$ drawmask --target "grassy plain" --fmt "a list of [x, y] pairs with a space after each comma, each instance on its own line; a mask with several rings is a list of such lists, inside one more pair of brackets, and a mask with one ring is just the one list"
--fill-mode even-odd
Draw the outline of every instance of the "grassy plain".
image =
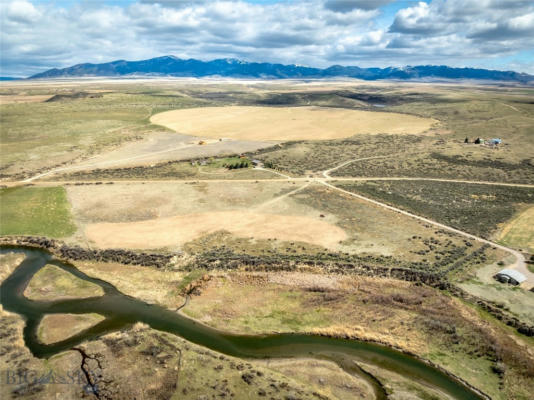
[[[216, 155], [206, 146], [195, 146], [175, 152], [166, 152], [187, 142], [182, 135], [173, 136], [161, 127], [150, 123], [150, 116], [167, 111], [204, 113], [208, 110], [228, 109], [232, 107], [261, 107], [262, 113], [283, 112], [284, 108], [303, 110], [310, 107], [318, 107], [337, 109], [341, 112], [364, 112], [370, 117], [391, 112], [401, 113], [402, 118], [424, 118], [440, 121], [439, 128], [432, 128], [427, 136], [416, 135], [400, 136], [394, 134], [392, 126], [385, 126], [379, 139], [360, 133], [347, 139], [318, 141], [302, 140], [261, 154], [277, 168], [299, 174], [331, 168], [339, 161], [382, 154], [399, 154], [387, 163], [370, 160], [341, 169], [335, 174], [359, 176], [402, 176], [469, 177], [474, 179], [525, 182], [532, 181], [534, 174], [532, 155], [534, 151], [532, 114], [534, 106], [529, 100], [533, 93], [529, 88], [504, 88], [473, 86], [396, 83], [337, 82], [304, 85], [298, 82], [197, 84], [180, 81], [130, 81], [90, 81], [35, 84], [23, 82], [4, 84], [0, 94], [12, 103], [1, 105], [3, 130], [2, 145], [4, 156], [1, 166], [5, 178], [37, 173], [53, 166], [89, 163], [83, 160], [90, 156], [97, 156], [96, 160], [115, 161], [122, 159], [130, 166], [161, 162], [163, 157], [169, 160]], [[465, 139], [502, 137], [504, 144], [497, 150], [485, 146], [463, 145]], [[58, 101], [26, 103], [16, 103], [17, 96], [45, 96], [60, 95]], [[235, 143], [235, 153], [246, 151], [242, 141], [225, 143], [225, 151], [230, 152]], [[108, 163], [93, 167], [102, 169], [114, 165]], [[261, 135], [266, 129], [262, 127], [253, 131]], [[82, 92], [93, 96], [77, 96]], [[196, 107], [196, 111], [182, 110]], [[422, 152], [416, 157], [412, 152]]]
[[530, 253], [534, 253], [534, 206], [529, 206], [526, 210], [518, 212], [516, 216], [509, 222], [502, 227], [499, 233], [498, 238], [501, 243], [507, 246], [526, 250]]
[[[3, 87], [0, 93], [7, 96], [23, 92], [29, 95], [46, 95], [63, 94], [69, 95], [58, 101], [1, 104], [0, 122], [3, 128], [1, 134], [2, 158], [1, 171], [4, 176], [19, 174], [27, 175], [48, 168], [66, 164], [97, 154], [104, 149], [109, 149], [129, 141], [141, 139], [145, 134], [162, 131], [162, 128], [150, 125], [149, 118], [153, 111], [202, 105], [202, 101], [182, 96], [159, 96], [155, 93], [148, 91], [140, 85], [127, 86], [123, 85], [102, 87], [94, 84], [73, 84], [33, 85], [29, 83]], [[75, 94], [83, 90], [101, 93], [100, 97], [76, 97]]]
[[130, 296], [138, 298], [143, 301], [152, 304], [158, 304], [170, 309], [176, 309], [184, 303], [185, 298], [182, 291], [182, 284], [188, 275], [182, 271], [174, 269], [155, 270], [149, 267], [127, 265], [116, 263], [109, 263], [89, 261], [81, 261], [76, 263], [77, 267], [89, 276], [97, 277], [112, 284], [123, 293]]
[[[148, 231], [136, 228], [151, 226], [157, 252], [178, 251], [169, 268], [161, 269], [88, 261], [76, 263], [87, 274], [109, 281], [126, 294], [173, 309], [183, 305], [186, 288], [197, 287], [183, 312], [207, 324], [236, 332], [314, 332], [375, 340], [413, 352], [462, 377], [497, 399], [528, 399], [534, 390], [534, 343], [472, 305], [423, 284], [356, 274], [391, 268], [415, 274], [433, 273], [445, 279], [458, 279], [466, 290], [492, 301], [522, 321], [531, 322], [532, 293], [499, 285], [491, 277], [505, 253], [314, 183], [299, 181], [237, 181], [241, 179], [281, 178], [270, 172], [248, 169], [226, 170], [227, 155], [244, 153], [292, 176], [321, 176], [323, 171], [354, 159], [386, 156], [353, 162], [332, 172], [332, 176], [367, 177], [409, 176], [530, 183], [534, 181], [533, 89], [526, 88], [356, 82], [308, 83], [192, 83], [170, 80], [129, 82], [99, 81], [39, 83], [8, 83], [1, 88], [1, 179], [18, 180], [62, 165], [60, 179], [71, 180], [62, 187], [22, 187], [1, 189], [1, 234], [28, 234], [67, 238], [69, 243], [88, 247], [91, 231], [102, 247], [125, 245], [103, 228], [123, 226], [123, 232], [135, 236], [135, 247], [145, 248]], [[328, 398], [369, 397], [364, 384], [324, 362], [304, 360], [256, 363], [233, 359], [187, 343], [177, 337], [139, 326], [83, 344], [86, 351], [105, 360], [103, 389], [109, 398], [165, 398], [196, 399], [215, 396], [239, 398]], [[343, 186], [484, 236], [501, 238], [506, 245], [526, 247], [531, 239], [529, 213], [516, 215], [532, 204], [532, 189], [454, 183], [377, 181]], [[199, 145], [197, 141], [151, 123], [150, 119], [184, 112], [204, 116], [209, 112], [227, 111], [233, 107], [252, 107], [255, 112], [234, 134], [265, 135], [270, 131], [256, 122], [280, 123], [273, 115], [286, 114], [280, 132], [287, 141], [289, 126], [297, 127], [298, 139], [265, 147], [264, 142], [226, 141]], [[22, 318], [0, 310], [0, 347], [0, 369], [19, 368], [43, 371], [51, 367], [61, 372], [80, 367], [80, 354], [69, 350], [45, 362], [32, 357], [22, 342]], [[388, 116], [398, 121], [440, 121], [422, 134], [403, 134], [378, 120], [373, 134], [350, 135], [355, 126], [339, 126], [338, 139], [322, 136], [327, 122], [292, 120], [295, 110], [316, 117], [328, 113], [367, 117]], [[37, 275], [27, 289], [47, 298], [83, 292], [76, 282], [66, 281], [46, 266], [43, 278]], [[392, 393], [391, 397], [432, 398], [440, 395], [366, 366]], [[79, 398], [83, 386], [24, 386], [22, 396]], [[13, 255], [0, 256], [0, 277], [5, 278], [21, 259]], [[465, 139], [502, 137], [499, 149], [463, 143]], [[9, 398], [16, 389], [4, 386], [0, 390]], [[217, 156], [206, 165], [190, 164]], [[178, 179], [196, 180], [188, 183], [164, 182]], [[323, 236], [325, 230], [343, 235]], [[225, 136], [214, 130], [209, 135]]]
[[34, 275], [24, 292], [24, 296], [32, 300], [43, 301], [49, 301], [81, 298], [96, 297], [104, 294], [103, 289], [99, 286], [76, 277], [73, 275], [54, 265], [46, 265]]
[[258, 239], [277, 239], [285, 241], [294, 241], [305, 242], [331, 248], [335, 248], [339, 242], [347, 238], [345, 232], [336, 226], [320, 220], [307, 217], [276, 215], [263, 213], [240, 211], [226, 211], [195, 214], [128, 223], [98, 223], [87, 226], [85, 232], [86, 238], [99, 247], [124, 248], [145, 248], [149, 249], [182, 245], [203, 235], [209, 234], [220, 231], [227, 231], [239, 237], [248, 236]]
[[237, 182], [216, 181], [212, 182], [192, 182], [186, 183], [164, 182], [134, 182], [118, 183], [111, 185], [75, 185], [67, 186], [68, 199], [72, 205], [75, 218], [83, 224], [101, 222], [130, 222], [198, 213], [238, 210], [249, 210], [295, 189], [297, 185], [290, 182]]
[[[534, 166], [532, 156], [534, 152], [533, 120], [534, 106], [529, 99], [533, 93], [533, 89], [523, 88], [501, 90], [494, 88], [467, 87], [439, 85], [412, 87], [401, 85], [396, 87], [384, 85], [372, 88], [359, 85], [358, 91], [331, 91], [332, 99], [343, 97], [355, 97], [365, 102], [351, 107], [369, 107], [373, 101], [385, 105], [381, 110], [406, 113], [440, 120], [440, 128], [434, 130], [430, 136], [403, 136], [387, 135], [387, 131], [379, 138], [358, 135], [351, 138], [321, 142], [303, 141], [286, 144], [284, 148], [271, 151], [261, 151], [259, 157], [271, 163], [277, 169], [301, 174], [330, 168], [352, 159], [388, 154], [394, 156], [388, 159], [365, 160], [348, 165], [334, 172], [333, 176], [379, 177], [398, 176], [426, 177], [530, 183], [534, 180]], [[499, 137], [503, 139], [503, 145], [497, 148], [472, 144], [477, 137], [488, 139]], [[286, 102], [281, 104], [297, 105], [310, 98], [310, 93], [301, 93], [302, 97], [285, 94]], [[466, 136], [471, 144], [463, 143]], [[321, 96], [326, 96], [327, 92], [323, 91]]]
[[7, 252], [9, 253], [0, 254], [0, 283], [11, 274], [14, 270], [24, 259], [24, 255], [15, 253]]
[[32, 235], [45, 235], [51, 237], [66, 237], [74, 233], [76, 229], [71, 217], [70, 206], [68, 202], [65, 189], [61, 187], [14, 187], [0, 189], [0, 234], [5, 235], [27, 234]]
[[[358, 337], [387, 343], [419, 354], [446, 367], [450, 371], [481, 388], [495, 399], [528, 398], [528, 390], [517, 390], [516, 383], [525, 388], [531, 385], [528, 381], [534, 372], [531, 367], [534, 354], [527, 350], [529, 345], [516, 342], [508, 333], [506, 329], [489, 323], [480, 317], [477, 312], [459, 301], [432, 289], [394, 280], [359, 277], [317, 276], [313, 279], [299, 274], [242, 274], [232, 273], [212, 278], [203, 289], [201, 295], [194, 298], [182, 311], [187, 315], [200, 320], [209, 325], [244, 333], [279, 332], [319, 332], [337, 335]], [[497, 362], [506, 363], [507, 369], [503, 376], [492, 371]], [[244, 304], [235, 293], [241, 293], [253, 303]]]
[[38, 330], [38, 338], [42, 343], [47, 344], [58, 342], [64, 340], [89, 328], [104, 320], [105, 317], [95, 313], [89, 314], [49, 314], [44, 316], [39, 325]]
[[[194, 184], [165, 182], [138, 183], [132, 182], [109, 185], [70, 185], [67, 189], [75, 220], [80, 229], [74, 239], [81, 244], [89, 242], [104, 247], [157, 248], [180, 249], [190, 254], [200, 255], [218, 251], [220, 258], [227, 250], [237, 254], [276, 259], [278, 254], [288, 257], [305, 256], [320, 259], [327, 258], [334, 261], [338, 258], [363, 257], [370, 263], [428, 271], [464, 270], [499, 256], [494, 250], [481, 248], [480, 244], [432, 227], [411, 218], [397, 214], [313, 183], [276, 181], [270, 182], [234, 182], [230, 185], [223, 181], [207, 181]], [[331, 251], [337, 255], [328, 256]]]

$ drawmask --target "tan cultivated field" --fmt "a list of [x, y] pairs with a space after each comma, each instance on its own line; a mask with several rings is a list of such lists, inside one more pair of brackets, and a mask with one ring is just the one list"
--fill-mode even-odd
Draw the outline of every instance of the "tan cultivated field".
[[344, 230], [332, 224], [314, 218], [299, 216], [288, 216], [240, 211], [226, 211], [201, 213], [127, 223], [98, 223], [88, 225], [85, 232], [87, 238], [100, 247], [141, 248], [158, 248], [182, 244], [195, 239], [203, 235], [223, 230], [242, 237], [253, 237], [259, 239], [266, 239], [275, 238], [286, 241], [300, 241], [332, 248], [341, 241], [348, 238]]
[[286, 107], [282, 108], [264, 107], [215, 107], [197, 108], [169, 111], [157, 114], [151, 117], [151, 123], [167, 127], [183, 134], [220, 138], [226, 138], [256, 140], [300, 140], [313, 139], [322, 140], [344, 138], [359, 134], [375, 134], [382, 133], [405, 134], [420, 134], [431, 128], [437, 121], [433, 119], [395, 113], [365, 111], [336, 108], [308, 107]]
[[534, 207], [530, 207], [514, 219], [503, 228], [499, 236], [499, 240], [506, 245], [517, 248], [523, 249], [534, 253]]
[[[433, 243], [438, 247], [445, 246], [451, 251], [458, 246], [464, 246], [463, 239], [443, 234], [417, 220], [388, 211], [349, 196], [338, 193], [317, 184], [301, 182], [234, 182], [230, 185], [222, 181], [193, 184], [169, 182], [133, 183], [116, 183], [112, 185], [72, 185], [67, 187], [68, 197], [79, 232], [71, 239], [84, 245], [89, 244], [104, 248], [186, 248], [194, 242], [204, 251], [213, 245], [256, 251], [263, 249], [287, 248], [293, 242], [354, 254], [363, 253], [396, 257], [401, 260], [434, 262], [439, 254], [430, 252], [424, 241], [432, 237], [440, 243]], [[237, 243], [233, 241], [221, 243], [222, 237], [241, 238]], [[223, 230], [231, 235], [212, 235]], [[218, 237], [205, 242], [208, 236]]]

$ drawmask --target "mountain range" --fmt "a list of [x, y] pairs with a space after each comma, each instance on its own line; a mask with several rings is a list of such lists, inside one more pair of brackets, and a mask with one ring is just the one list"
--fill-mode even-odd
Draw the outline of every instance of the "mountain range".
[[218, 59], [210, 61], [204, 61], [193, 59], [182, 59], [172, 56], [164, 56], [146, 60], [136, 61], [119, 60], [100, 64], [84, 63], [61, 69], [56, 68], [31, 76], [30, 79], [81, 77], [119, 77], [142, 76], [201, 77], [260, 78], [267, 79], [296, 78], [300, 79], [305, 78], [315, 79], [324, 78], [347, 77], [368, 80], [392, 79], [399, 80], [469, 79], [529, 83], [534, 83], [534, 76], [528, 74], [511, 71], [502, 71], [472, 68], [454, 68], [446, 66], [418, 66], [375, 68], [362, 68], [355, 66], [334, 65], [324, 69], [303, 66], [266, 63], [249, 62], [233, 59]]

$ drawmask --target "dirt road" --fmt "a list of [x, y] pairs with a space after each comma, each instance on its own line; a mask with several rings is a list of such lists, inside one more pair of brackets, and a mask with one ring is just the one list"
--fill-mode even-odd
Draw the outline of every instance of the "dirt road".
[[[93, 184], [97, 182], [132, 183], [155, 183], [159, 182], [176, 183], [211, 182], [262, 182], [285, 181], [305, 182], [312, 181], [327, 181], [331, 182], [342, 181], [352, 182], [363, 181], [399, 181], [403, 180], [408, 181], [430, 181], [473, 184], [490, 185], [514, 187], [519, 187], [534, 188], [534, 184], [524, 184], [486, 181], [477, 181], [435, 178], [413, 177], [346, 177], [340, 178], [294, 177], [288, 176], [269, 169], [262, 168], [257, 170], [272, 172], [282, 178], [233, 179], [132, 179], [116, 180], [110, 179], [90, 180], [38, 181], [31, 181], [27, 180], [19, 181], [0, 181], [1, 184], [10, 187], [24, 185], [30, 183], [37, 186], [53, 186], [70, 184], [70, 185], [82, 182], [89, 184]], [[41, 175], [46, 177], [46, 174]]]
[[528, 279], [522, 286], [527, 289], [534, 287], [534, 274], [529, 271], [526, 265], [524, 256], [520, 252], [468, 233], [448, 226], [421, 216], [416, 215], [392, 206], [372, 199], [337, 187], [323, 180], [318, 180], [318, 182], [332, 189], [360, 199], [390, 210], [419, 220], [433, 225], [438, 227], [461, 235], [477, 241], [497, 248], [512, 254], [515, 258], [515, 262], [507, 267], [514, 269], [523, 274]]
[[[534, 188], [534, 184], [520, 184], [499, 182], [476, 181], [449, 179], [414, 177], [345, 177], [333, 178], [328, 174], [342, 167], [354, 162], [372, 159], [393, 157], [396, 155], [385, 155], [348, 160], [332, 168], [322, 171], [323, 178], [294, 177], [266, 168], [256, 168], [259, 170], [268, 171], [280, 176], [280, 178], [264, 179], [251, 179], [231, 180], [235, 182], [265, 182], [276, 181], [317, 182], [335, 190], [374, 204], [447, 230], [502, 250], [511, 254], [515, 257], [515, 262], [507, 267], [520, 272], [528, 279], [522, 286], [528, 289], [534, 286], [534, 275], [527, 267], [524, 256], [518, 251], [440, 223], [408, 212], [361, 195], [344, 190], [327, 182], [344, 181], [363, 181], [382, 180], [429, 181], [473, 184], [494, 185], [516, 187], [527, 187]], [[227, 179], [192, 179], [188, 180], [121, 180], [116, 183], [166, 182], [186, 183], [199, 182], [229, 182]], [[73, 167], [58, 169], [34, 176], [23, 181], [11, 182], [1, 182], [7, 186], [15, 186], [27, 184], [45, 176], [61, 171], [72, 169]], [[78, 181], [49, 181], [31, 183], [43, 186], [48, 186], [70, 184], [74, 184]], [[305, 188], [308, 184], [306, 184], [283, 196], [284, 197]], [[88, 181], [87, 183], [97, 183]]]

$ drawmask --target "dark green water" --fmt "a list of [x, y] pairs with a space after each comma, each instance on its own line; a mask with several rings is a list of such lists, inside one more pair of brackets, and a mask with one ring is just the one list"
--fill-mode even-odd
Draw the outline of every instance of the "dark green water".
[[[313, 356], [332, 359], [343, 367], [347, 358], [358, 360], [398, 373], [407, 378], [433, 387], [459, 400], [482, 399], [477, 394], [455, 379], [415, 358], [384, 346], [360, 341], [299, 334], [240, 335], [230, 334], [205, 326], [176, 313], [155, 305], [150, 305], [121, 293], [112, 285], [104, 281], [87, 276], [73, 266], [56, 260], [49, 254], [41, 250], [13, 248], [2, 248], [1, 252], [17, 252], [26, 254], [26, 258], [0, 286], [0, 301], [6, 310], [20, 314], [26, 319], [24, 338], [26, 345], [35, 356], [42, 358], [48, 357], [106, 333], [123, 328], [140, 321], [156, 329], [177, 335], [189, 341], [227, 355], [243, 358], [256, 358], [261, 359], [287, 357]], [[53, 264], [82, 279], [97, 284], [104, 289], [105, 294], [101, 297], [47, 302], [33, 301], [24, 297], [23, 292], [34, 274], [46, 264]], [[55, 313], [97, 313], [107, 317], [104, 321], [82, 332], [63, 341], [48, 345], [41, 344], [37, 338], [37, 327], [43, 315]], [[378, 397], [386, 397], [377, 390]]]

